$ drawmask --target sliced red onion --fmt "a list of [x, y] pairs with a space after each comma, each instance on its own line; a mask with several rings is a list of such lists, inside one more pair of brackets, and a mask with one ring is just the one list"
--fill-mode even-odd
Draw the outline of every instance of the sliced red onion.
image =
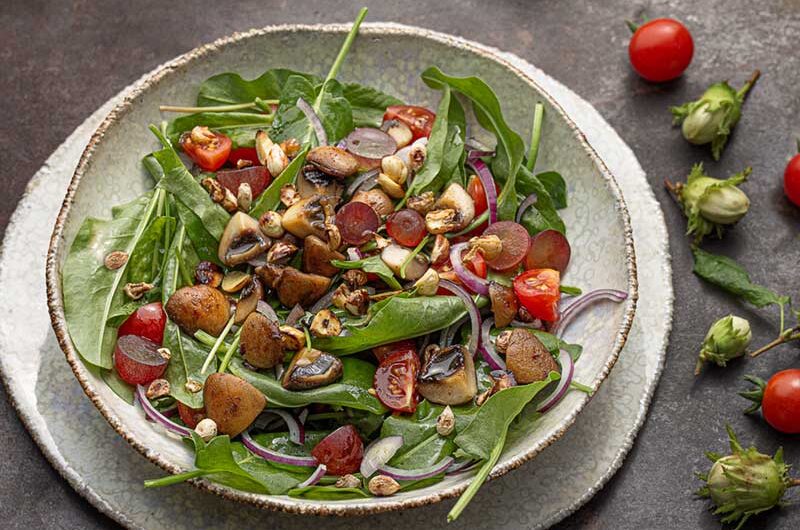
[[320, 464], [310, 476], [306, 480], [302, 482], [297, 485], [298, 488], [303, 488], [309, 486], [315, 485], [324, 477], [327, 472], [327, 468], [325, 464]]
[[524, 322], [517, 320], [513, 320], [510, 325], [512, 327], [526, 328], [529, 329], [544, 330], [544, 324], [540, 319], [536, 319], [532, 322]]
[[481, 319], [478, 308], [473, 299], [464, 289], [450, 281], [446, 280], [440, 280], [439, 286], [449, 291], [460, 298], [464, 304], [468, 312], [471, 323], [471, 331], [470, 340], [467, 346], [468, 352], [474, 356], [477, 351], [480, 339], [480, 331]]
[[281, 381], [285, 371], [285, 367], [284, 367], [283, 363], [278, 363], [274, 368], [274, 375], [276, 380], [280, 382]]
[[335, 290], [332, 290], [327, 293], [314, 304], [310, 309], [310, 313], [315, 314], [324, 309], [328, 307], [332, 304], [332, 299], [335, 293]]
[[357, 261], [363, 258], [362, 252], [356, 247], [349, 247], [347, 250], [347, 255], [348, 261]]
[[487, 318], [481, 326], [481, 344], [479, 348], [483, 358], [493, 370], [506, 370], [506, 362], [500, 357], [491, 341], [491, 337], [490, 335], [491, 329], [494, 324], [494, 317]]
[[296, 304], [287, 316], [285, 323], [286, 325], [293, 326], [304, 316], [305, 312], [303, 308], [300, 304]]
[[241, 435], [243, 444], [252, 452], [258, 456], [272, 462], [287, 465], [292, 465], [302, 467], [312, 467], [317, 466], [317, 460], [313, 457], [306, 457], [287, 455], [267, 448], [259, 444], [250, 436], [249, 431], [246, 431]]
[[536, 193], [532, 193], [522, 201], [518, 208], [515, 219], [515, 220], [519, 224], [525, 211], [531, 206], [536, 204], [538, 197]]
[[289, 412], [281, 409], [265, 409], [262, 414], [273, 415], [280, 417], [288, 428], [290, 441], [299, 445], [303, 445], [305, 441], [305, 433], [303, 424]]
[[558, 403], [563, 397], [568, 390], [574, 374], [574, 363], [569, 353], [562, 348], [559, 351], [558, 361], [561, 366], [561, 376], [557, 386], [553, 393], [544, 400], [537, 409], [538, 412], [545, 413]]
[[298, 98], [296, 105], [298, 109], [300, 109], [306, 117], [314, 129], [319, 145], [328, 145], [328, 140], [327, 135], [323, 125], [319, 118], [311, 106], [302, 98]]
[[279, 322], [278, 316], [273, 307], [263, 300], [258, 300], [256, 307], [256, 311], [266, 317], [270, 320], [274, 322]]
[[488, 225], [497, 222], [497, 191], [494, 178], [486, 164], [477, 156], [473, 157], [474, 150], [468, 157], [468, 164], [472, 166], [481, 182], [485, 192], [487, 200], [487, 204], [489, 209], [489, 216]]
[[351, 197], [361, 190], [366, 191], [373, 188], [377, 184], [377, 180], [380, 170], [377, 168], [365, 172], [355, 178], [346, 190], [346, 196]]
[[187, 437], [191, 435], [191, 430], [184, 426], [178, 425], [165, 416], [154, 407], [146, 396], [146, 389], [143, 385], [138, 385], [136, 391], [136, 397], [147, 418], [160, 425], [168, 431], [183, 437]]
[[407, 481], [420, 480], [432, 477], [445, 472], [455, 460], [449, 456], [444, 458], [434, 465], [423, 468], [413, 469], [401, 469], [385, 465], [380, 467], [378, 471], [382, 474], [390, 477], [396, 480]]
[[298, 420], [301, 424], [305, 425], [307, 419], [309, 414], [309, 410], [308, 408], [304, 408], [298, 416]]
[[468, 248], [468, 243], [459, 243], [451, 247], [450, 254], [450, 260], [454, 271], [459, 278], [467, 288], [476, 293], [481, 295], [488, 296], [489, 292], [489, 282], [485, 279], [481, 278], [470, 271], [464, 264], [462, 258], [462, 252]]
[[568, 307], [561, 311], [560, 318], [551, 331], [552, 334], [560, 337], [563, 333], [566, 327], [585, 309], [594, 303], [601, 300], [609, 300], [617, 303], [621, 303], [627, 299], [628, 295], [623, 291], [611, 289], [596, 289], [574, 300]]
[[471, 459], [467, 459], [460, 461], [454, 461], [445, 471], [446, 476], [451, 476], [463, 473], [471, 470], [475, 468], [479, 462], [475, 460]]
[[371, 477], [378, 469], [389, 461], [403, 445], [403, 437], [399, 435], [394, 435], [378, 439], [371, 443], [366, 449], [360, 467], [361, 474], [366, 478]]

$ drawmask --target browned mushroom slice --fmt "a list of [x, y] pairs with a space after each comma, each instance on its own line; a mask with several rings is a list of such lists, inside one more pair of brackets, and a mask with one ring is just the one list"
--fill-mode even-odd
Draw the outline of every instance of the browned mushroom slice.
[[324, 227], [325, 215], [323, 206], [320, 202], [323, 196], [319, 195], [314, 195], [307, 198], [301, 199], [290, 206], [283, 214], [282, 223], [284, 229], [293, 235], [302, 239], [312, 234], [323, 238], [325, 233]]
[[491, 302], [491, 309], [495, 318], [495, 327], [502, 328], [506, 327], [515, 319], [519, 306], [516, 296], [512, 288], [500, 284], [496, 282], [491, 282], [489, 286], [489, 294]]
[[536, 336], [524, 328], [515, 328], [510, 334], [506, 349], [506, 361], [507, 367], [513, 374], [518, 384], [526, 384], [546, 379], [550, 371], [559, 371], [558, 365], [548, 350]]
[[224, 328], [230, 316], [230, 305], [226, 297], [218, 290], [203, 284], [191, 285], [177, 290], [168, 300], [165, 309], [168, 316], [174, 322], [186, 333], [192, 335], [198, 330], [202, 330], [212, 335], [218, 335]]
[[252, 385], [239, 377], [225, 373], [214, 373], [209, 376], [205, 382], [203, 391], [204, 405], [207, 417], [212, 419], [217, 425], [219, 432], [233, 437], [241, 433], [250, 425], [266, 406], [266, 399], [263, 394]]
[[253, 312], [247, 317], [242, 328], [240, 347], [244, 360], [257, 368], [272, 368], [283, 361], [284, 353], [282, 334], [277, 323], [257, 312]]
[[390, 214], [394, 211], [394, 205], [390, 197], [382, 190], [378, 188], [366, 191], [359, 191], [354, 194], [350, 202], [362, 202], [370, 205], [380, 217], [384, 217]]
[[247, 319], [250, 314], [256, 311], [258, 301], [262, 300], [264, 295], [264, 290], [259, 279], [252, 278], [243, 289], [239, 298], [234, 315], [234, 324], [241, 325]]
[[291, 267], [285, 267], [276, 286], [279, 301], [286, 307], [292, 307], [298, 304], [304, 307], [310, 307], [326, 293], [329, 288], [331, 283], [331, 279], [320, 275], [303, 273]]
[[256, 274], [267, 288], [274, 289], [277, 285], [283, 272], [285, 267], [267, 264], [266, 265], [260, 266], [255, 269]]
[[269, 247], [270, 241], [261, 231], [257, 221], [244, 212], [237, 212], [230, 219], [221, 237], [218, 250], [218, 257], [226, 266], [235, 266], [253, 259], [264, 253]]
[[343, 368], [341, 360], [330, 354], [311, 348], [304, 348], [294, 356], [282, 379], [282, 387], [291, 390], [303, 390], [323, 386], [334, 382], [342, 376]]
[[331, 264], [331, 260], [345, 260], [345, 256], [340, 252], [330, 249], [327, 243], [316, 236], [312, 235], [305, 238], [302, 259], [302, 266], [304, 271], [308, 273], [317, 274], [328, 277], [332, 277], [338, 273], [339, 269]]
[[344, 188], [340, 181], [329, 175], [318, 170], [312, 165], [306, 165], [297, 179], [296, 188], [301, 198], [306, 198], [315, 195], [341, 196]]
[[339, 179], [344, 179], [355, 174], [358, 170], [359, 165], [358, 161], [352, 154], [341, 148], [333, 146], [319, 146], [309, 151], [306, 157], [307, 161], [321, 171]]
[[463, 345], [454, 345], [446, 348], [433, 350], [428, 354], [418, 379], [418, 388], [420, 395], [432, 402], [445, 405], [456, 405], [465, 403], [474, 398], [477, 393], [477, 383], [474, 365], [472, 357]]

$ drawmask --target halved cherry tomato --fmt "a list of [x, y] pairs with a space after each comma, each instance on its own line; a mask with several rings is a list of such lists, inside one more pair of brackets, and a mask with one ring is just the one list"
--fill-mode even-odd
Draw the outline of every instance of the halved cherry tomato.
[[240, 184], [245, 183], [250, 185], [252, 196], [254, 198], [258, 197], [266, 188], [273, 179], [265, 166], [251, 166], [240, 169], [231, 169], [221, 170], [217, 172], [216, 177], [219, 183], [237, 196]]
[[200, 421], [206, 417], [205, 410], [204, 408], [194, 409], [178, 401], [177, 407], [180, 418], [187, 427], [191, 429], [194, 429]]
[[513, 280], [513, 287], [519, 301], [532, 316], [548, 322], [553, 322], [557, 320], [559, 315], [558, 306], [560, 299], [560, 274], [557, 270], [549, 269], [533, 269], [525, 272]]
[[253, 165], [258, 165], [260, 164], [255, 147], [236, 147], [238, 148], [232, 149], [228, 157], [228, 161], [232, 166], [237, 167], [237, 162], [240, 160], [246, 160], [252, 162]]
[[680, 76], [690, 64], [693, 56], [694, 47], [691, 35], [687, 28], [677, 20], [666, 18], [662, 18], [649, 21], [639, 27], [635, 32], [629, 43], [629, 57], [634, 70], [643, 78], [652, 82], [662, 82], [671, 80]]
[[343, 475], [358, 472], [363, 456], [364, 446], [356, 428], [349, 424], [337, 429], [323, 439], [312, 449], [311, 453], [318, 463], [326, 465], [328, 473], [334, 475]]
[[163, 337], [167, 316], [163, 309], [161, 302], [155, 302], [141, 306], [132, 313], [118, 329], [118, 337], [129, 335], [136, 335], [148, 339], [153, 342], [160, 345], [163, 341]]
[[765, 419], [772, 427], [781, 432], [789, 434], [800, 434], [800, 369], [787, 369], [773, 375], [769, 380], [764, 391], [762, 402], [762, 413]]
[[384, 121], [397, 120], [405, 124], [412, 130], [413, 140], [423, 137], [429, 137], [435, 118], [435, 114], [429, 110], [423, 107], [407, 105], [397, 105], [388, 107], [384, 115]]
[[488, 209], [488, 205], [485, 191], [482, 183], [480, 179], [477, 175], [472, 175], [468, 183], [467, 191], [473, 200], [475, 209], [475, 215], [478, 216]]
[[416, 351], [416, 341], [413, 339], [407, 339], [371, 348], [379, 363], [392, 354], [401, 351], [411, 350]]
[[193, 140], [191, 132], [186, 132], [181, 136], [180, 143], [183, 150], [202, 170], [209, 171], [216, 171], [225, 164], [229, 157], [231, 151], [232, 143], [230, 138], [222, 134], [209, 131], [209, 138], [203, 143], [198, 143]]
[[396, 351], [382, 360], [375, 373], [373, 385], [381, 402], [387, 407], [399, 412], [415, 412], [418, 403], [417, 384], [417, 377], [420, 367], [419, 359], [414, 350]]
[[480, 252], [476, 252], [473, 257], [469, 258], [464, 261], [464, 265], [475, 275], [485, 279], [488, 273], [487, 263], [485, 259]]

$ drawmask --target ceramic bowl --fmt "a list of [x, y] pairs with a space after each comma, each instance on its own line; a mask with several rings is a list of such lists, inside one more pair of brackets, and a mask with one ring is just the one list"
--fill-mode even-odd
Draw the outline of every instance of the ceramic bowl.
[[[338, 79], [369, 84], [414, 104], [435, 107], [440, 94], [426, 87], [419, 76], [426, 67], [436, 64], [451, 75], [479, 75], [496, 90], [509, 125], [527, 138], [535, 101], [543, 101], [546, 107], [544, 133], [537, 169], [558, 170], [568, 182], [570, 206], [562, 211], [574, 254], [564, 282], [584, 289], [615, 288], [630, 293], [625, 304], [598, 304], [571, 325], [565, 338], [584, 345], [584, 352], [576, 366], [576, 379], [596, 390], [612, 368], [624, 344], [634, 316], [637, 293], [636, 267], [631, 230], [625, 203], [613, 176], [569, 117], [541, 87], [502, 58], [456, 38], [426, 30], [392, 24], [364, 24]], [[236, 35], [202, 46], [166, 64], [142, 81], [108, 116], [93, 135], [74, 174], [54, 228], [47, 261], [48, 302], [54, 331], [71, 367], [88, 396], [113, 428], [144, 456], [171, 474], [192, 468], [193, 455], [182, 442], [168, 436], [144, 418], [141, 410], [120, 400], [95, 373], [86, 368], [70, 340], [64, 318], [59, 270], [81, 223], [88, 216], [109, 217], [111, 206], [131, 200], [151, 186], [139, 160], [157, 145], [147, 126], [165, 119], [158, 111], [159, 104], [192, 104], [199, 82], [218, 72], [235, 71], [250, 79], [269, 68], [282, 67], [324, 75], [349, 27], [345, 25], [292, 25], [266, 28]], [[266, 508], [304, 514], [360, 515], [425, 505], [460, 494], [473, 478], [469, 473], [448, 478], [435, 485], [389, 497], [342, 501], [317, 501], [244, 493], [200, 478], [192, 484], [227, 498]], [[563, 435], [590, 398], [582, 392], [570, 392], [528, 432], [514, 432], [490, 478], [496, 478], [530, 460]]]

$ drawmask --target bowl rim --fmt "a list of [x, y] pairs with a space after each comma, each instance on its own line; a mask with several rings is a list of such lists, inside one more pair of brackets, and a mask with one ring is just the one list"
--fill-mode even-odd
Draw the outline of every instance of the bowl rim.
[[[68, 187], [56, 220], [49, 244], [46, 261], [46, 279], [47, 301], [51, 323], [59, 345], [86, 395], [116, 432], [148, 460], [169, 473], [175, 474], [187, 471], [163, 457], [159, 452], [148, 447], [126, 429], [122, 421], [104, 402], [87, 375], [87, 370], [69, 336], [64, 311], [58, 260], [65, 247], [64, 230], [78, 186], [107, 130], [123, 118], [134, 106], [138, 97], [174, 71], [187, 66], [225, 47], [251, 38], [274, 33], [319, 32], [337, 34], [347, 33], [352, 26], [348, 24], [291, 24], [273, 25], [236, 33], [197, 47], [159, 66], [137, 82], [97, 127], [81, 156]], [[630, 217], [621, 191], [613, 175], [582, 132], [553, 97], [533, 79], [502, 56], [499, 50], [445, 33], [398, 23], [371, 22], [362, 24], [359, 35], [405, 35], [426, 39], [470, 52], [498, 63], [534, 89], [555, 108], [604, 178], [616, 202], [616, 209], [622, 221], [625, 244], [625, 258], [628, 275], [628, 295], [622, 320], [616, 334], [611, 354], [590, 386], [596, 392], [615, 364], [630, 332], [638, 298], [638, 278]], [[244, 492], [202, 478], [187, 481], [199, 489], [213, 493], [223, 498], [270, 510], [296, 514], [348, 516], [374, 514], [424, 506], [457, 496], [465, 490], [468, 484], [459, 484], [412, 498], [384, 498], [382, 502], [373, 504], [329, 501], [301, 502], [284, 495], [269, 495]], [[489, 474], [488, 481], [497, 478], [531, 460], [547, 447], [561, 438], [574, 423], [578, 415], [590, 400], [592, 396], [584, 394], [580, 402], [561, 422], [556, 432], [505, 463], [496, 465]]]

